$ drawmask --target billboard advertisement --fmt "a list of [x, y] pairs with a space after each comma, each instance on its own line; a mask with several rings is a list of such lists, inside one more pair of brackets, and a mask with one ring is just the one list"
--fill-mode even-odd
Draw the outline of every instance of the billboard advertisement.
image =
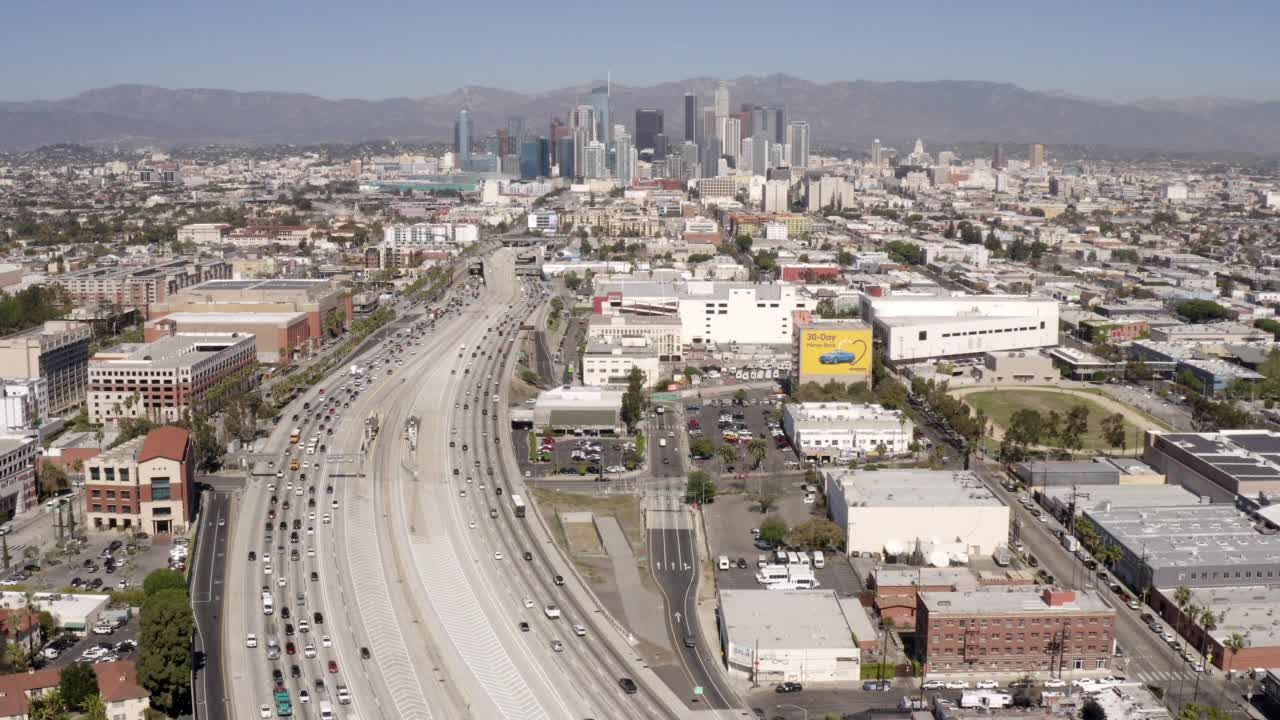
[[800, 374], [843, 375], [864, 375], [871, 373], [872, 353], [872, 332], [870, 328], [841, 329], [813, 329], [802, 330], [800, 342]]

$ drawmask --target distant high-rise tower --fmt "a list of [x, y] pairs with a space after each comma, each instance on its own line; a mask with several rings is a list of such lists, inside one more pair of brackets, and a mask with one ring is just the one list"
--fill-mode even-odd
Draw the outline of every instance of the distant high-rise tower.
[[771, 154], [771, 143], [768, 135], [764, 132], [758, 130], [752, 140], [752, 156], [751, 160], [752, 172], [755, 175], [766, 175], [770, 166], [769, 162]]
[[780, 145], [786, 142], [785, 110], [782, 108], [776, 108], [774, 111], [773, 125], [774, 135], [773, 141]]
[[1006, 165], [1006, 161], [1002, 145], [998, 144], [994, 148], [992, 164], [992, 167], [996, 169], [1003, 169]]
[[872, 165], [877, 167], [881, 165], [882, 159], [882, 149], [880, 141], [877, 137], [873, 142], [871, 148], [871, 161]]
[[664, 131], [664, 115], [662, 109], [637, 109], [635, 115], [635, 146], [640, 150], [649, 149], [656, 150], [655, 137]]
[[611, 139], [612, 127], [610, 123], [610, 90], [608, 86], [601, 86], [593, 89], [588, 100], [594, 111], [596, 127], [595, 138], [600, 141], [608, 148]]
[[732, 116], [724, 119], [721, 128], [721, 136], [723, 143], [723, 154], [733, 159], [735, 168], [740, 167], [739, 158], [741, 150], [741, 124], [738, 117]]
[[553, 117], [550, 123], [549, 133], [549, 141], [551, 145], [551, 163], [556, 164], [560, 163], [559, 154], [560, 139], [571, 137], [571, 130], [560, 117]]
[[521, 180], [529, 180], [550, 175], [550, 144], [546, 138], [530, 138], [521, 143], [519, 163]]
[[654, 136], [653, 159], [656, 161], [665, 159], [668, 154], [668, 139], [665, 133], [660, 133]]
[[741, 137], [748, 138], [752, 136], [752, 113], [749, 108], [735, 115], [735, 117], [739, 120]]
[[516, 148], [520, 148], [525, 140], [526, 130], [525, 118], [522, 116], [510, 116], [508, 119], [507, 132], [513, 143]]
[[581, 175], [588, 179], [598, 179], [607, 177], [606, 153], [604, 144], [594, 139], [584, 148], [583, 157], [583, 170]]
[[1035, 169], [1042, 167], [1044, 164], [1044, 145], [1038, 143], [1030, 145], [1030, 158], [1029, 160], [1030, 168]]
[[754, 159], [754, 139], [751, 137], [746, 137], [741, 140], [741, 150], [737, 167], [741, 173], [754, 175], [764, 173], [757, 173], [753, 165]]
[[722, 80], [714, 93], [714, 110], [717, 121], [721, 121], [729, 115], [729, 90], [727, 84]]
[[555, 142], [560, 177], [572, 180], [575, 176], [575, 156], [574, 139], [571, 137], [564, 137]]
[[686, 142], [696, 142], [697, 114], [697, 97], [692, 93], [685, 93], [684, 98], [684, 138]]
[[457, 164], [463, 171], [470, 170], [471, 162], [473, 135], [473, 128], [469, 110], [463, 109], [459, 112], [454, 128], [454, 150], [458, 158]]
[[597, 139], [596, 132], [597, 126], [594, 108], [590, 105], [584, 104], [576, 106], [572, 115], [572, 129], [574, 145], [574, 160], [572, 165], [578, 176], [584, 176], [587, 169], [586, 159], [585, 155], [589, 144]]
[[616, 174], [618, 181], [624, 187], [629, 187], [634, 179], [635, 171], [635, 165], [633, 149], [630, 134], [626, 132], [624, 127], [620, 125], [614, 129], [614, 138], [616, 157]]
[[704, 138], [701, 156], [702, 172], [702, 177], [716, 177], [719, 173], [719, 162], [722, 152], [721, 139], [714, 135]]
[[807, 168], [809, 160], [809, 124], [805, 121], [793, 121], [788, 124], [786, 141], [791, 149], [791, 167], [803, 169]]
[[705, 140], [713, 136], [718, 136], [718, 124], [716, 120], [714, 107], [705, 107], [702, 112], [702, 121], [700, 138], [700, 142], [705, 142]]

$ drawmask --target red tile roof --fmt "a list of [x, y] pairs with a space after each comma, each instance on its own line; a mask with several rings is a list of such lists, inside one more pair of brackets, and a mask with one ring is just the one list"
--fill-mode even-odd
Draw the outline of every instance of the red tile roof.
[[181, 427], [173, 426], [162, 426], [149, 432], [142, 445], [137, 461], [144, 462], [151, 459], [162, 458], [180, 461], [186, 457], [186, 450], [190, 437], [190, 433]]
[[99, 693], [104, 701], [110, 703], [145, 698], [149, 697], [149, 693], [139, 685], [136, 666], [132, 660], [122, 660], [113, 662], [101, 663], [93, 665], [98, 679]]
[[56, 668], [46, 670], [0, 675], [0, 717], [25, 716], [28, 710], [28, 693], [32, 691], [43, 690], [59, 686], [61, 672]]

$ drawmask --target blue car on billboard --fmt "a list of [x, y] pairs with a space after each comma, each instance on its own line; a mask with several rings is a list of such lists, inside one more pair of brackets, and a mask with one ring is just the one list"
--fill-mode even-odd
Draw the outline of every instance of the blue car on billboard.
[[819, 358], [820, 364], [830, 364], [853, 363], [856, 359], [856, 354], [852, 352], [844, 350], [837, 350], [822, 354]]

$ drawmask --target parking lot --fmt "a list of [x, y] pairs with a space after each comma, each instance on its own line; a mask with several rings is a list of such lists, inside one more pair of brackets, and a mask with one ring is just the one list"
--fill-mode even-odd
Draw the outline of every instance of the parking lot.
[[515, 430], [513, 434], [513, 442], [522, 472], [527, 472], [535, 478], [557, 474], [591, 475], [599, 473], [602, 465], [605, 475], [619, 473], [618, 468], [634, 469], [640, 460], [633, 440], [606, 436], [602, 437], [579, 437], [571, 435], [553, 438], [554, 445], [548, 450], [543, 438], [537, 437], [539, 462], [529, 463], [529, 438], [531, 430]]
[[[59, 563], [45, 566], [21, 584], [36, 591], [72, 590], [75, 579], [79, 578], [84, 586], [97, 584], [97, 587], [85, 586], [85, 590], [107, 591], [140, 585], [145, 575], [153, 570], [167, 567], [170, 544], [156, 544], [149, 538], [133, 540], [133, 551], [128, 551], [125, 536], [120, 533], [89, 530], [87, 534], [87, 541], [79, 552], [67, 556]], [[114, 568], [107, 568], [102, 552], [114, 543], [120, 543], [113, 554], [118, 563]]]
[[736, 450], [737, 458], [725, 472], [746, 471], [756, 468], [756, 459], [748, 453], [747, 444], [753, 439], [764, 440], [767, 454], [760, 464], [761, 469], [779, 470], [795, 458], [785, 437], [777, 436], [770, 426], [771, 421], [780, 431], [781, 423], [780, 405], [766, 391], [746, 392], [743, 399], [736, 393], [728, 397], [688, 403], [685, 408], [685, 420], [691, 444], [700, 438], [710, 445], [710, 455], [694, 461], [700, 466], [717, 460], [721, 447], [730, 446]]

